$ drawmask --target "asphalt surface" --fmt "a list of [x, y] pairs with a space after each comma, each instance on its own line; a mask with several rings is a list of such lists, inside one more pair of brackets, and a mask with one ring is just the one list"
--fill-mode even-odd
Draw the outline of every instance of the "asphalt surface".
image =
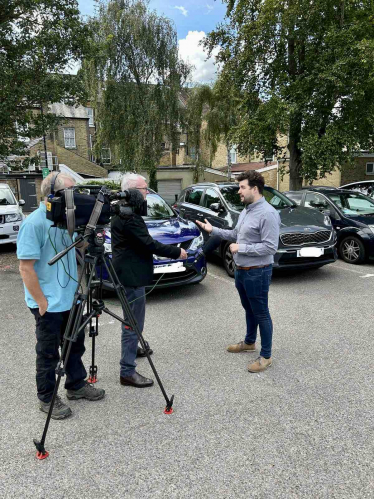
[[[145, 336], [154, 350], [153, 360], [169, 395], [175, 394], [174, 415], [162, 414], [165, 404], [158, 386], [142, 390], [119, 385], [120, 326], [109, 316], [102, 316], [97, 344], [98, 385], [106, 390], [106, 398], [100, 402], [70, 401], [74, 416], [64, 421], [51, 421], [46, 443], [50, 456], [44, 461], [36, 460], [33, 438], [40, 439], [46, 416], [38, 410], [35, 388], [34, 319], [24, 304], [22, 286], [12, 248], [2, 246], [0, 250], [1, 329], [0, 342], [0, 421], [1, 429], [0, 498], [202, 498], [374, 498], [373, 325], [374, 264], [351, 266], [340, 261], [317, 270], [274, 276], [270, 292], [270, 306], [274, 324], [273, 366], [262, 374], [249, 374], [246, 365], [257, 356], [253, 353], [229, 354], [225, 348], [228, 343], [240, 341], [244, 337], [245, 319], [234, 284], [219, 265], [210, 262], [208, 276], [201, 284], [155, 292], [148, 297]], [[152, 373], [146, 359], [139, 359], [138, 371], [151, 378]], [[110, 297], [105, 304], [115, 313], [120, 313], [117, 299]], [[85, 363], [89, 367], [91, 347], [87, 337]], [[60, 386], [60, 395], [65, 401], [65, 390]]]

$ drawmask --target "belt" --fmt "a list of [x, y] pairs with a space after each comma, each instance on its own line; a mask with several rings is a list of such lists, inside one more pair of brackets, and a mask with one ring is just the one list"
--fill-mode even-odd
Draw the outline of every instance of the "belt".
[[261, 268], [267, 267], [267, 265], [263, 265], [259, 266], [252, 266], [246, 267], [236, 266], [236, 269], [241, 270], [247, 270]]

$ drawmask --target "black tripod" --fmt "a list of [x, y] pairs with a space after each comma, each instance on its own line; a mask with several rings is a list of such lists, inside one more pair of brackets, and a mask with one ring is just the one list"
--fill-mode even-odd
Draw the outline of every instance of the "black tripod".
[[[97, 367], [95, 363], [95, 338], [98, 334], [98, 317], [104, 312], [135, 331], [152, 369], [166, 402], [164, 414], [172, 414], [174, 395], [169, 399], [146, 347], [145, 341], [139, 329], [130, 305], [127, 299], [123, 285], [121, 284], [110, 259], [106, 259], [104, 255], [104, 235], [101, 229], [95, 228], [89, 235], [84, 235], [48, 263], [53, 264], [81, 242], [88, 238], [89, 245], [84, 258], [84, 264], [64, 335], [64, 340], [60, 360], [56, 368], [57, 379], [45, 425], [41, 441], [34, 439], [34, 443], [37, 449], [36, 458], [45, 459], [49, 455], [44, 446], [51, 417], [61, 379], [65, 374], [65, 366], [68, 361], [72, 345], [77, 339], [80, 332], [90, 323], [90, 335], [92, 339], [92, 364], [90, 368], [90, 376], [88, 380], [97, 381]], [[109, 280], [121, 304], [126, 320], [110, 311], [105, 305], [102, 299], [102, 276], [104, 267], [108, 274]], [[87, 293], [83, 290], [82, 285], [83, 279], [87, 279]], [[92, 326], [92, 318], [96, 318], [96, 327]], [[97, 266], [100, 270], [99, 277], [96, 270]], [[83, 313], [87, 303], [87, 314]]]

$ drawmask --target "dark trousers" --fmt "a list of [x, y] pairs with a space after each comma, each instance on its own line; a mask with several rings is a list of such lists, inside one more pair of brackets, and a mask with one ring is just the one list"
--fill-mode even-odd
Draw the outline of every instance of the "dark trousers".
[[250, 344], [255, 343], [257, 335], [257, 330], [259, 327], [261, 339], [261, 348], [260, 355], [265, 358], [271, 358], [273, 326], [268, 306], [268, 295], [272, 272], [272, 264], [265, 267], [246, 270], [235, 270], [235, 284], [240, 296], [241, 302], [246, 314], [247, 334], [246, 332], [245, 343]]
[[[137, 352], [138, 337], [135, 331], [129, 326], [124, 326], [122, 323], [121, 348], [120, 375], [123, 377], [131, 376], [135, 372], [136, 364], [135, 360]], [[141, 334], [143, 332], [145, 317], [145, 307], [146, 303], [145, 294], [145, 287], [125, 287], [126, 296], [129, 302], [140, 332]]]
[[[47, 312], [41, 317], [39, 313], [39, 309], [30, 309], [35, 318], [36, 324], [36, 373], [37, 395], [40, 400], [46, 403], [50, 402], [55, 387], [56, 381], [55, 369], [60, 358], [59, 349], [63, 341], [63, 337], [67, 323], [70, 311], [53, 313]], [[82, 357], [85, 351], [84, 341], [85, 337], [84, 329], [79, 334], [76, 342], [73, 342], [67, 364], [65, 365], [66, 377], [65, 388], [71, 390], [77, 390], [84, 386], [87, 373], [82, 361]]]

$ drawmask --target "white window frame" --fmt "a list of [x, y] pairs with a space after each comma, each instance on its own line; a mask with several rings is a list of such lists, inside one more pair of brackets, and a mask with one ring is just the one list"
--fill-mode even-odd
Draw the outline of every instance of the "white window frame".
[[[366, 175], [374, 175], [374, 162], [369, 162], [367, 163], [366, 164]], [[372, 165], [372, 170], [373, 168], [372, 172], [368, 172], [368, 165]]]
[[[75, 127], [68, 127], [63, 129], [64, 131], [64, 140], [65, 148], [68, 149], [75, 149], [76, 147]], [[73, 131], [72, 135], [71, 132], [71, 131]], [[71, 134], [71, 136], [68, 135]]]
[[89, 125], [90, 127], [94, 127], [95, 126], [94, 121], [94, 112], [93, 108], [88, 107], [87, 109], [87, 113], [89, 120]]
[[236, 146], [232, 146], [230, 150], [230, 154], [231, 164], [236, 164], [237, 162], [237, 153]]
[[[101, 151], [102, 155], [101, 153], [101, 159], [103, 164], [111, 164], [111, 152], [110, 148], [105, 147], [107, 148], [102, 148]], [[109, 161], [104, 161], [103, 152], [104, 150], [109, 151]]]

